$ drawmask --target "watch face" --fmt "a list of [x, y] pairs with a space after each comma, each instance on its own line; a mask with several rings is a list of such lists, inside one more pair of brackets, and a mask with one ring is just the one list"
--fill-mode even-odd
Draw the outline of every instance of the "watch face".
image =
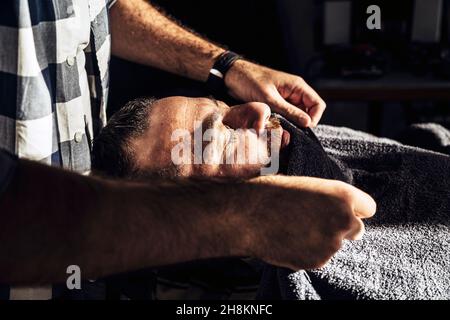
[[223, 79], [224, 77], [224, 75], [218, 70], [214, 68], [213, 67], [210, 71], [210, 75]]

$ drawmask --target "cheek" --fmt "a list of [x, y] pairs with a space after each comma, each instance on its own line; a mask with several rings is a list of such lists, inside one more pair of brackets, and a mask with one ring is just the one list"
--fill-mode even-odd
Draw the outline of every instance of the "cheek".
[[260, 138], [255, 142], [255, 144], [257, 148], [258, 164], [261, 165], [265, 165], [268, 163], [270, 154], [269, 150], [270, 146], [270, 139]]
[[243, 165], [257, 165], [266, 164], [267, 159], [269, 155], [268, 148], [268, 143], [267, 139], [261, 138], [254, 134], [250, 133], [246, 133], [241, 135], [233, 147], [236, 159], [238, 164]]

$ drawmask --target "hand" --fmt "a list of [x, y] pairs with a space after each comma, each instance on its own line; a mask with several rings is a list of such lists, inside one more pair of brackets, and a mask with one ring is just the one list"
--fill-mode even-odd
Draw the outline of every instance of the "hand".
[[225, 83], [231, 95], [235, 98], [248, 102], [262, 102], [268, 104], [273, 111], [282, 115], [296, 124], [303, 127], [313, 126], [317, 125], [326, 107], [325, 103], [320, 97], [301, 77], [268, 68], [243, 60], [237, 60], [227, 73], [225, 79]]
[[[364, 225], [361, 219], [373, 216], [376, 210], [376, 203], [368, 194], [348, 184], [339, 181], [305, 177], [266, 176], [250, 180], [249, 186], [253, 188], [246, 196], [247, 206], [251, 208], [251, 212], [244, 216], [240, 227], [245, 228], [239, 233], [245, 236], [244, 242], [252, 255], [272, 264], [289, 268], [294, 270], [315, 268], [323, 266], [341, 247], [343, 239], [356, 240], [361, 238], [364, 232]], [[249, 196], [256, 197], [256, 204], [252, 206], [250, 200]]]

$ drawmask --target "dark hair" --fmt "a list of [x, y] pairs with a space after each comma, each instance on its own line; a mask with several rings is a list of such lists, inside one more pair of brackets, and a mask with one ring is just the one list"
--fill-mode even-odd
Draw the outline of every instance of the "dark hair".
[[129, 146], [130, 139], [141, 136], [149, 128], [149, 117], [151, 108], [156, 99], [152, 98], [139, 98], [129, 102], [122, 108], [114, 114], [93, 142], [92, 159], [92, 169], [94, 174], [106, 175], [113, 177], [131, 177], [136, 170], [134, 163], [134, 152]]

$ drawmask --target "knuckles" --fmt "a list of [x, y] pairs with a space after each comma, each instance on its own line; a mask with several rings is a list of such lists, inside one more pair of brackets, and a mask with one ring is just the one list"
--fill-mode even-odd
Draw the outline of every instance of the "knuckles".
[[341, 214], [336, 221], [337, 221], [337, 225], [338, 231], [348, 230], [352, 228], [354, 218], [351, 213], [347, 212], [342, 212]]
[[270, 113], [270, 107], [268, 104], [261, 102], [251, 102], [247, 105], [253, 110], [258, 113], [264, 114], [267, 113], [271, 114]]
[[330, 243], [330, 250], [332, 254], [333, 254], [340, 250], [342, 246], [342, 240], [339, 238], [334, 238]]
[[298, 76], [296, 76], [294, 77], [294, 81], [298, 86], [302, 86], [306, 83], [305, 81], [302, 77]]
[[351, 207], [354, 200], [354, 191], [351, 186], [343, 182], [339, 181], [334, 181], [334, 185], [333, 187], [335, 192], [334, 193], [336, 196], [338, 201], [346, 205], [347, 206]]

